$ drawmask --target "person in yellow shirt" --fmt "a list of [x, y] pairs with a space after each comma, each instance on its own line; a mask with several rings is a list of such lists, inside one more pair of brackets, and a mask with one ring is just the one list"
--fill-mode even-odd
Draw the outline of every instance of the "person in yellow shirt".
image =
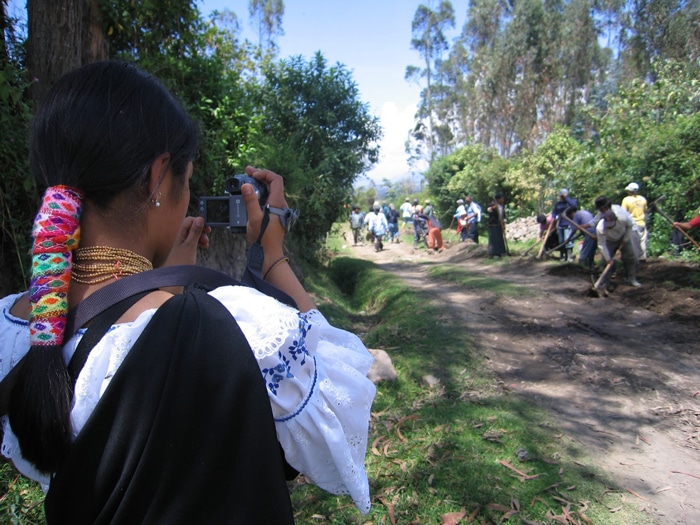
[[647, 257], [647, 233], [646, 223], [647, 201], [644, 196], [638, 195], [639, 187], [638, 183], [632, 182], [626, 186], [627, 196], [623, 198], [620, 206], [630, 214], [637, 225], [638, 234], [640, 239], [641, 252], [639, 255], [639, 260], [645, 260]]

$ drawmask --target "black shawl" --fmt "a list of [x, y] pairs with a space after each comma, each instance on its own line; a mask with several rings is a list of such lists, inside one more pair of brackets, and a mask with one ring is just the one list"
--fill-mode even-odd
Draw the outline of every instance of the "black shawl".
[[258, 365], [246, 340], [232, 316], [220, 303], [199, 289], [174, 297], [161, 306], [120, 367], [73, 446], [68, 460], [53, 477], [45, 504], [46, 517], [49, 524], [246, 524], [293, 524], [293, 516], [269, 400]]

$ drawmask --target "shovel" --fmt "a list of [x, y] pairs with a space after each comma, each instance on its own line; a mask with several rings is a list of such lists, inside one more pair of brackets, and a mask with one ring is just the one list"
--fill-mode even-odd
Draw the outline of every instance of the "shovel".
[[[590, 290], [589, 295], [593, 297], [600, 297], [599, 290], [607, 274], [611, 271], [614, 266], [614, 262], [610, 262], [612, 263], [607, 264], [603, 271], [599, 277]], [[603, 295], [608, 295], [605, 291]]]
[[578, 233], [577, 233], [570, 239], [568, 239], [562, 243], [550, 249], [545, 251], [545, 254], [548, 255], [554, 252], [559, 250], [569, 243], [574, 241], [578, 239]]
[[596, 235], [593, 234], [589, 232], [589, 231], [578, 224], [574, 222], [567, 218], [566, 217], [566, 221], [577, 229], [584, 234], [594, 239], [596, 239]]
[[524, 257], [528, 255], [532, 249], [536, 247], [543, 239], [541, 238], [539, 238], [536, 242], [525, 251], [521, 256]]
[[537, 256], [536, 255], [536, 259], [540, 259], [541, 258], [545, 248], [547, 240], [549, 236], [553, 230], [554, 229], [555, 221], [552, 221], [549, 225], [549, 226], [544, 237], [544, 239], [541, 247]]

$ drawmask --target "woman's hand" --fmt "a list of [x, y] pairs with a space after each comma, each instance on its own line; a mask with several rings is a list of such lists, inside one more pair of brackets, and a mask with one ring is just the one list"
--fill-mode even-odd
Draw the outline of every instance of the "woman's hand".
[[[283, 252], [283, 244], [285, 231], [277, 215], [269, 213], [269, 222], [261, 240], [264, 253], [264, 259], [262, 273], [266, 281], [283, 291], [293, 298], [300, 312], [305, 312], [315, 308], [314, 302], [305, 290], [292, 270]], [[281, 208], [288, 207], [284, 194], [284, 187], [282, 177], [268, 170], [262, 170], [249, 166], [245, 170], [246, 174], [265, 184], [268, 189], [269, 196], [267, 202], [271, 206]], [[261, 208], [253, 187], [249, 184], [243, 184], [240, 189], [248, 212], [247, 239], [249, 243], [255, 242], [259, 236], [264, 212]]]
[[191, 265], [196, 263], [197, 248], [209, 248], [209, 239], [208, 235], [211, 231], [211, 227], [205, 225], [205, 220], [201, 217], [186, 217], [183, 221], [180, 230], [173, 246], [163, 266]]
[[[247, 175], [251, 176], [265, 185], [268, 190], [267, 204], [279, 208], [284, 208], [288, 207], [284, 194], [284, 186], [282, 177], [268, 170], [261, 170], [248, 165], [245, 171]], [[254, 243], [259, 237], [264, 212], [260, 206], [253, 187], [249, 184], [243, 184], [240, 189], [245, 203], [248, 215], [247, 238], [248, 243]], [[269, 221], [261, 241], [265, 254], [265, 262], [275, 260], [283, 255], [282, 246], [285, 232], [277, 215], [269, 213]]]

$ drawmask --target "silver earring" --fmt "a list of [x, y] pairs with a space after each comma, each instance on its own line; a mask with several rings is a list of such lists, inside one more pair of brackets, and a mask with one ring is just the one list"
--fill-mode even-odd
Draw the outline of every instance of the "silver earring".
[[153, 199], [152, 200], [152, 201], [156, 208], [161, 206], [160, 200], [159, 200], [161, 196], [161, 192], [159, 192], [157, 198]]

